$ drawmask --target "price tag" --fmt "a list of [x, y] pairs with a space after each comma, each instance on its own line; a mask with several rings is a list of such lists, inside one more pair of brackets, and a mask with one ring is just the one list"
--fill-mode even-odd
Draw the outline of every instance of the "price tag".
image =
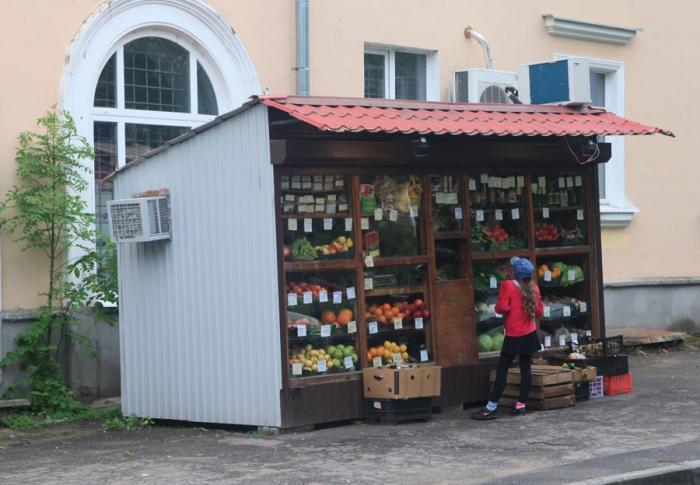
[[566, 317], [570, 317], [571, 315], [571, 307], [567, 305], [563, 306], [563, 316]]
[[485, 221], [484, 220], [484, 211], [482, 210], [476, 210], [476, 221], [481, 222]]
[[544, 347], [547, 348], [551, 347], [551, 336], [545, 336], [544, 339]]
[[454, 212], [456, 221], [457, 220], [462, 220], [463, 216], [462, 208], [460, 207], [455, 207]]
[[427, 350], [421, 350], [420, 353], [420, 358], [421, 362], [427, 362], [429, 359]]
[[312, 219], [308, 218], [307, 218], [305, 219], [304, 220], [304, 232], [308, 233], [312, 232], [313, 228], [312, 227]]
[[576, 280], [576, 272], [573, 270], [568, 270], [567, 273], [568, 278], [569, 282], [572, 282]]
[[395, 330], [399, 330], [403, 329], [403, 322], [401, 318], [394, 318], [393, 321], [394, 328]]
[[348, 300], [351, 300], [355, 299], [356, 295], [355, 294], [355, 288], [353, 287], [348, 287], [346, 290], [346, 292]]
[[411, 218], [416, 218], [418, 215], [418, 209], [416, 206], [410, 205], [409, 206], [409, 213]]
[[288, 230], [291, 231], [297, 231], [297, 219], [291, 218], [289, 219], [288, 220]]
[[336, 304], [340, 304], [342, 301], [342, 292], [338, 291], [334, 291], [333, 294], [333, 303]]
[[578, 334], [576, 333], [572, 333], [571, 336], [571, 342], [575, 344], [578, 344]]
[[551, 310], [549, 306], [544, 306], [543, 315], [544, 317], [549, 318], [551, 317]]
[[566, 187], [569, 188], [573, 188], [574, 186], [574, 179], [572, 176], [568, 176], [566, 179]]
[[498, 287], [498, 283], [496, 277], [494, 276], [490, 276], [489, 282], [490, 286], [491, 289], [495, 289]]
[[542, 216], [544, 219], [548, 219], [550, 216], [550, 212], [548, 207], [543, 207], [542, 210]]
[[319, 373], [327, 371], [327, 363], [325, 359], [319, 359], [317, 363], [317, 370]]
[[472, 178], [470, 178], [468, 183], [468, 187], [470, 191], [476, 191], [476, 180]]
[[520, 218], [519, 209], [520, 208], [513, 208], [511, 211], [512, 218], [513, 220], [517, 220]]
[[347, 327], [347, 332], [348, 334], [352, 334], [357, 332], [357, 325], [356, 321], [349, 321]]
[[575, 187], [581, 187], [583, 184], [582, 177], [580, 176], [576, 176], [575, 179]]
[[364, 278], [364, 286], [365, 290], [372, 290], [373, 288], [373, 278]]
[[564, 335], [560, 335], [558, 341], [560, 347], [562, 347], [566, 345], [566, 338]]
[[587, 303], [585, 302], [580, 302], [579, 307], [579, 311], [582, 313], [586, 313], [587, 311]]
[[591, 330], [585, 330], [585, 334], [587, 337], [591, 337], [592, 335], [592, 334]]
[[324, 218], [323, 225], [324, 230], [329, 231], [327, 230], [332, 230], [333, 223], [333, 219], [331, 218]]
[[502, 221], [503, 219], [503, 211], [500, 209], [496, 209], [495, 212], [495, 219], [498, 221]]
[[544, 176], [539, 176], [538, 179], [538, 185], [541, 187], [546, 187], [546, 177]]
[[321, 334], [320, 332], [321, 337], [322, 337], [326, 338], [331, 336], [331, 325], [322, 325], [321, 328]]
[[566, 186], [566, 184], [565, 177], [559, 177], [558, 180], [558, 188], [565, 188]]
[[324, 303], [324, 302], [328, 302], [328, 291], [326, 290], [320, 290], [319, 293], [319, 302]]
[[367, 267], [370, 268], [374, 267], [374, 263], [373, 256], [369, 255], [367, 257], [366, 255], [364, 260], [366, 268]]
[[308, 291], [303, 293], [303, 302], [304, 304], [308, 304], [312, 303], [312, 292], [308, 292]]
[[380, 208], [376, 208], [374, 211], [374, 219], [378, 221], [381, 221], [383, 218], [383, 210]]
[[523, 188], [525, 185], [525, 177], [523, 176], [517, 176], [517, 187], [519, 188]]
[[302, 324], [297, 326], [297, 337], [306, 337], [307, 335], [307, 326], [304, 324]]
[[393, 353], [392, 356], [393, 362], [396, 364], [400, 364], [403, 362], [400, 353]]
[[484, 174], [483, 172], [480, 176], [480, 180], [482, 184], [487, 184], [489, 180], [488, 174]]
[[499, 319], [503, 317], [503, 315], [498, 313], [494, 313], [495, 317]]
[[304, 366], [300, 363], [293, 363], [292, 366], [292, 375], [294, 376], [298, 376], [302, 375], [303, 367]]
[[349, 370], [350, 369], [354, 369], [354, 363], [351, 356], [345, 356], [343, 360], [345, 369]]
[[394, 209], [391, 209], [389, 212], [389, 220], [393, 222], [396, 222], [398, 218], [398, 211]]
[[[372, 360], [373, 367], [376, 368], [381, 368], [382, 366], [382, 357], [374, 357]], [[379, 403], [380, 405], [382, 404], [380, 403]]]
[[378, 325], [377, 321], [373, 321], [368, 323], [368, 330], [369, 334], [376, 334], [378, 331]]
[[352, 231], [352, 218], [345, 218], [345, 231], [349, 232]]
[[297, 294], [295, 293], [289, 293], [288, 296], [287, 305], [290, 306], [296, 306], [298, 303]]
[[544, 272], [544, 281], [549, 282], [553, 281], [552, 280], [552, 272], [548, 270]]
[[361, 217], [361, 229], [364, 230], [369, 230], [370, 225], [369, 220], [369, 218], [367, 218], [363, 217], [362, 219]]
[[577, 212], [577, 220], [584, 220], [584, 213], [583, 209], [578, 209]]
[[424, 327], [423, 317], [417, 317], [416, 319], [415, 317], [414, 323], [415, 329], [423, 329]]

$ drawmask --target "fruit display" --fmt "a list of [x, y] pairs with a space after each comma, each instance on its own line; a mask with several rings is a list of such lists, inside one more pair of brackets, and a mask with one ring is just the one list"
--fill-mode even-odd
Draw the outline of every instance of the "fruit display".
[[[324, 348], [315, 348], [312, 344], [307, 344], [306, 346], [294, 349], [291, 353], [289, 360], [289, 364], [292, 368], [292, 374], [294, 374], [294, 364], [301, 364], [302, 373], [307, 374], [348, 371], [353, 370], [357, 367], [358, 357], [356, 349], [351, 345], [330, 345]], [[323, 370], [324, 364], [319, 365], [320, 360], [325, 362], [325, 370]]]
[[568, 245], [581, 244], [585, 241], [583, 233], [582, 228], [578, 225], [571, 229], [567, 229], [562, 226], [559, 231], [560, 233], [561, 245]]
[[408, 352], [408, 348], [406, 344], [400, 344], [388, 340], [382, 345], [370, 348], [369, 347], [367, 354], [367, 362], [372, 363], [374, 358], [378, 357], [382, 357], [382, 365], [394, 363], [394, 355], [400, 355], [402, 363], [409, 362], [410, 358]]
[[[473, 278], [475, 291], [479, 293], [490, 293], [488, 292], [496, 291], [499, 284], [506, 279], [506, 269], [508, 262], [500, 264], [494, 263], [475, 263], [473, 267]], [[492, 277], [495, 279], [496, 287], [492, 287]]]
[[318, 301], [319, 299], [319, 293], [322, 291], [331, 292], [333, 288], [328, 285], [324, 285], [316, 284], [305, 282], [301, 282], [289, 281], [286, 286], [286, 290], [287, 294], [295, 294], [299, 297], [303, 297], [304, 292], [311, 292], [313, 300]]
[[300, 327], [307, 326], [307, 334], [320, 333], [320, 322], [316, 319], [312, 317], [302, 314], [294, 312], [288, 312], [287, 324], [287, 328], [295, 332]]
[[479, 335], [478, 339], [480, 352], [485, 352], [500, 351], [503, 345], [504, 339], [504, 334], [500, 331], [491, 331]]
[[484, 301], [477, 302], [475, 305], [475, 310], [477, 317], [477, 323], [482, 322], [488, 321], [494, 319], [499, 319], [503, 316], [495, 312], [495, 308], [496, 298], [494, 297], [492, 298], [488, 298]]
[[556, 225], [544, 223], [536, 224], [534, 236], [537, 242], [552, 242], [556, 241], [559, 237], [559, 232]]
[[385, 325], [392, 325], [395, 318], [401, 319], [404, 323], [413, 321], [417, 318], [429, 319], [430, 315], [430, 310], [427, 304], [421, 299], [418, 298], [409, 304], [408, 300], [392, 303], [373, 304], [368, 307], [365, 316], [368, 321], [375, 321]]
[[540, 265], [537, 270], [537, 274], [539, 282], [542, 286], [570, 286], [584, 280], [584, 274], [581, 266], [575, 265], [568, 265], [560, 261], [552, 263]]
[[339, 236], [333, 240], [330, 244], [319, 245], [314, 247], [314, 248], [320, 256], [329, 256], [346, 253], [354, 246], [353, 240], [349, 237], [343, 236]]
[[[547, 295], [543, 297], [543, 304], [545, 308], [545, 316], [541, 319], [546, 320], [551, 320], [565, 318], [574, 318], [582, 314], [586, 314], [588, 310], [587, 302], [573, 297], [563, 296], [557, 296]], [[564, 311], [567, 306], [568, 310]]]
[[332, 257], [337, 255], [341, 255], [345, 256], [354, 246], [352, 238], [345, 236], [337, 236], [331, 243], [313, 246], [305, 237], [301, 237], [294, 240], [290, 248], [283, 246], [283, 255], [286, 260], [290, 256], [297, 260], [306, 261], [316, 260], [320, 257]]

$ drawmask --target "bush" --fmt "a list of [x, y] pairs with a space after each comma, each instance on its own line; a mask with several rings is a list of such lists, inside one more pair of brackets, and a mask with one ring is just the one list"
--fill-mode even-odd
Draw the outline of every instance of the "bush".
[[686, 333], [687, 335], [700, 336], [700, 326], [695, 321], [688, 317], [685, 317], [674, 321], [668, 326], [668, 330], [673, 331]]

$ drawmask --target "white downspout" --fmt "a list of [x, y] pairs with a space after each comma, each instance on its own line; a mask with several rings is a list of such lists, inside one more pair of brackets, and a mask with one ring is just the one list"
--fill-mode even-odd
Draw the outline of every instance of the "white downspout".
[[309, 52], [309, 8], [310, 0], [296, 0], [296, 75], [296, 95], [310, 95], [310, 90]]
[[470, 39], [473, 36], [476, 41], [480, 44], [483, 50], [484, 55], [485, 67], [487, 69], [493, 69], [493, 59], [491, 49], [489, 44], [485, 37], [479, 33], [475, 31], [470, 27], [467, 27], [464, 31], [464, 35], [466, 39]]

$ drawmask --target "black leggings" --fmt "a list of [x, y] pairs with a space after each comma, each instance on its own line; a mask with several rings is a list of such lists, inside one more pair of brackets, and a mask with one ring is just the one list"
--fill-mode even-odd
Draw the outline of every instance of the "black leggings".
[[[496, 379], [491, 394], [490, 401], [494, 402], [498, 402], [503, 392], [506, 385], [508, 369], [512, 363], [515, 356], [501, 354], [498, 365]], [[519, 402], [525, 403], [530, 392], [532, 377], [531, 373], [532, 355], [519, 355], [519, 363], [521, 374], [521, 381], [519, 393]]]

